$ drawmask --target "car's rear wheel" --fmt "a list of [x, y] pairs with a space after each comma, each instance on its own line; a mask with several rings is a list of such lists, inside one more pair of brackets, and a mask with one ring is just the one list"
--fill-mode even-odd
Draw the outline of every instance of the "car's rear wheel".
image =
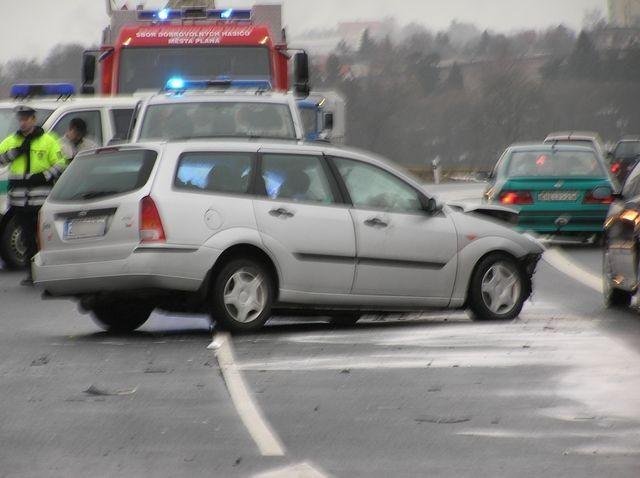
[[274, 282], [268, 270], [260, 261], [247, 258], [230, 260], [221, 270], [214, 282], [212, 293], [213, 306], [212, 317], [221, 328], [234, 332], [250, 332], [260, 329], [269, 318], [274, 295]]
[[[633, 293], [616, 288], [613, 285], [613, 268], [611, 263], [611, 259], [607, 243], [605, 246], [603, 257], [603, 296], [605, 308], [625, 308], [630, 306], [633, 297]], [[636, 259], [636, 264], [638, 263]]]
[[474, 320], [510, 320], [518, 316], [528, 295], [528, 286], [526, 277], [518, 263], [511, 257], [505, 254], [497, 253], [489, 255], [481, 260], [476, 267], [471, 280], [469, 294], [469, 308]]
[[22, 239], [22, 230], [14, 215], [6, 224], [0, 235], [0, 256], [5, 264], [10, 269], [23, 269], [26, 265], [26, 247]]
[[336, 314], [331, 316], [329, 323], [336, 327], [350, 327], [355, 325], [361, 317], [361, 313], [343, 313], [341, 314]]
[[153, 310], [152, 306], [148, 304], [124, 301], [122, 302], [109, 302], [94, 304], [90, 311], [92, 318], [97, 325], [103, 329], [111, 333], [126, 333], [134, 331], [141, 326], [147, 321]]

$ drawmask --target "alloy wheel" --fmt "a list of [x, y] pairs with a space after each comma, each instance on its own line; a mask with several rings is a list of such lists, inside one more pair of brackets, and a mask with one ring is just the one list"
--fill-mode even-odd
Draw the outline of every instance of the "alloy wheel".
[[487, 308], [493, 313], [502, 315], [507, 314], [513, 310], [518, 304], [521, 293], [522, 286], [519, 274], [511, 265], [505, 262], [496, 262], [486, 271], [482, 279], [481, 286], [482, 298]]
[[242, 268], [232, 274], [225, 285], [223, 294], [225, 309], [232, 318], [238, 322], [243, 323], [248, 323], [257, 319], [263, 312], [267, 304], [267, 297], [268, 291], [265, 283], [265, 279], [262, 274], [247, 268]]

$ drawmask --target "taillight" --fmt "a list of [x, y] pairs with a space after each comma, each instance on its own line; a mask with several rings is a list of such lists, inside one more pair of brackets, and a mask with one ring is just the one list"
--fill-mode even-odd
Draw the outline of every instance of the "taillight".
[[616, 174], [620, 171], [621, 167], [621, 163], [617, 162], [612, 164], [611, 163], [610, 169], [611, 173]]
[[591, 191], [587, 192], [584, 197], [583, 202], [585, 204], [611, 204], [614, 200], [610, 190], [606, 187], [607, 191], [605, 192], [598, 192], [598, 189]]
[[154, 201], [150, 196], [146, 196], [141, 200], [140, 209], [140, 218], [139, 227], [140, 241], [144, 243], [147, 242], [162, 242], [166, 241], [166, 238], [160, 215]]
[[506, 205], [518, 205], [533, 204], [533, 199], [531, 193], [528, 191], [504, 191], [500, 193], [499, 202]]

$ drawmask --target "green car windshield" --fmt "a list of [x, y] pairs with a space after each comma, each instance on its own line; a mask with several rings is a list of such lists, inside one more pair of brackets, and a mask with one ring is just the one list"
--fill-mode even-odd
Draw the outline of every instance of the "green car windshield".
[[588, 177], [599, 178], [606, 177], [606, 172], [594, 153], [587, 151], [519, 151], [512, 153], [506, 166], [505, 177]]

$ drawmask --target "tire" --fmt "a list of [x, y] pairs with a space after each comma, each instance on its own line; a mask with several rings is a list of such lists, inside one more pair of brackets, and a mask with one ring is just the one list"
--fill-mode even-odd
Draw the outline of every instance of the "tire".
[[334, 326], [339, 328], [345, 327], [345, 328], [354, 326], [358, 321], [361, 318], [361, 314], [357, 313], [358, 314], [351, 314], [345, 313], [331, 316], [329, 323]]
[[212, 319], [221, 328], [235, 333], [252, 332], [260, 329], [270, 316], [274, 293], [274, 281], [269, 271], [261, 261], [250, 258], [239, 258], [231, 260], [223, 266], [213, 283], [212, 296]]
[[21, 240], [22, 229], [18, 224], [15, 216], [12, 216], [0, 233], [0, 256], [8, 269], [12, 270], [23, 269], [27, 266], [25, 256], [26, 248]]
[[[603, 255], [603, 271], [602, 275], [603, 279], [603, 300], [606, 308], [626, 308], [630, 306], [632, 301], [633, 293], [613, 287], [612, 282], [612, 277], [613, 273], [607, 244], [605, 242], [605, 247]], [[638, 263], [636, 257], [636, 264]]]
[[474, 320], [495, 321], [511, 320], [519, 315], [529, 294], [530, 287], [529, 280], [518, 263], [510, 256], [500, 253], [494, 253], [485, 257], [477, 264], [471, 279], [469, 293], [469, 309]]
[[147, 321], [153, 310], [152, 305], [141, 303], [133, 303], [124, 301], [121, 303], [111, 302], [94, 305], [90, 312], [93, 320], [100, 327], [107, 332], [120, 334], [132, 332], [140, 327]]

